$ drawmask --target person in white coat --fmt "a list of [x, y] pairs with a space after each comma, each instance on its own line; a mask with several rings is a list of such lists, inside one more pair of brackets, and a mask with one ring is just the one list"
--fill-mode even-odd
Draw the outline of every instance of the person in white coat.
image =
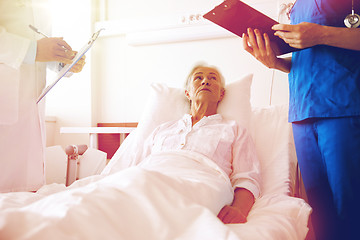
[[[44, 106], [44, 100], [36, 104], [36, 100], [45, 86], [46, 76], [46, 62], [61, 62], [67, 64], [72, 62], [71, 60], [76, 54], [62, 38], [45, 38], [30, 29], [29, 24], [36, 26], [48, 34], [51, 21], [47, 18], [48, 10], [43, 8], [47, 5], [46, 0], [0, 0], [0, 192], [21, 191], [35, 191], [45, 184], [44, 163], [45, 135]], [[85, 62], [83, 58], [71, 69], [72, 73], [81, 71]]]

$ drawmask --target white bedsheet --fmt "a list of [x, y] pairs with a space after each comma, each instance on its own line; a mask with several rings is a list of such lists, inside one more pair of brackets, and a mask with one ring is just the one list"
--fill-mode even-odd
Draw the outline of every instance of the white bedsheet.
[[236, 235], [216, 218], [216, 214], [224, 204], [231, 202], [232, 198], [232, 189], [229, 181], [219, 169], [209, 160], [195, 156], [190, 159], [190, 154], [170, 153], [153, 156], [153, 160], [156, 164], [157, 171], [146, 170], [154, 166], [148, 162], [144, 162], [143, 167], [133, 167], [108, 176], [93, 176], [77, 182], [67, 189], [55, 184], [46, 186], [37, 193], [10, 193], [1, 195], [0, 232], [0, 239], [155, 239], [213, 239], [236, 239]]
[[[308, 206], [298, 199], [289, 202], [290, 197], [283, 195], [261, 198], [256, 202], [246, 224], [224, 225], [216, 216], [223, 205], [232, 202], [233, 194], [229, 180], [223, 172], [211, 161], [198, 155], [193, 155], [186, 153], [173, 152], [156, 155], [139, 166], [130, 168], [107, 176], [94, 176], [83, 179], [66, 188], [62, 185], [54, 184], [43, 187], [36, 193], [9, 193], [0, 195], [0, 239], [115, 239], [146, 239], [150, 240], [173, 239], [214, 239], [218, 240], [247, 239], [300, 239], [305, 236], [306, 232], [293, 232], [294, 226], [299, 225], [302, 230], [307, 221], [307, 211], [301, 211]], [[283, 218], [284, 210], [293, 218]], [[263, 215], [264, 210], [272, 215]], [[156, 164], [157, 171], [151, 171]], [[271, 228], [266, 231], [270, 222]], [[258, 231], [265, 227], [265, 231]]]

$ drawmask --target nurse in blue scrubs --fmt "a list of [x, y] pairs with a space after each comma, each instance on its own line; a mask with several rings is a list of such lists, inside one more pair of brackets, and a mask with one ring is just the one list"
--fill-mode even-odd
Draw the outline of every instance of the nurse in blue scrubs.
[[283, 24], [278, 24], [273, 27], [275, 34], [291, 46], [299, 49], [289, 58], [282, 58], [275, 56], [269, 41], [269, 37], [256, 29], [248, 29], [248, 33], [243, 35], [244, 49], [269, 68], [277, 69], [289, 73], [289, 87], [290, 91], [289, 110], [289, 120], [293, 125], [293, 130], [298, 160], [309, 203], [313, 207], [312, 220], [315, 234], [317, 239], [358, 239], [360, 227], [360, 118], [360, 27], [360, 17], [355, 13], [360, 13], [360, 0], [297, 0], [290, 11], [291, 25]]

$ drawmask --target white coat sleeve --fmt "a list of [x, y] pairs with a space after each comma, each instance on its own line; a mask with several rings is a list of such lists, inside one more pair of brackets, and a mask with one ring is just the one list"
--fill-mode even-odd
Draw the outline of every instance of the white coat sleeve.
[[26, 55], [31, 42], [31, 40], [11, 33], [7, 32], [5, 28], [1, 26], [0, 27], [0, 64], [4, 64], [17, 70], [21, 65]]

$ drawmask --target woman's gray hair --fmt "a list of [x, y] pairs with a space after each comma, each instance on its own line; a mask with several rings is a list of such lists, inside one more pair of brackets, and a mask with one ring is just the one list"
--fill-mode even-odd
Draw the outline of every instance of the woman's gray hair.
[[211, 68], [216, 70], [220, 76], [221, 84], [222, 87], [225, 88], [225, 80], [223, 76], [217, 67], [210, 65], [204, 62], [200, 62], [196, 64], [195, 65], [190, 72], [185, 82], [184, 88], [187, 90], [190, 83], [192, 79], [192, 76], [197, 69], [202, 67]]

